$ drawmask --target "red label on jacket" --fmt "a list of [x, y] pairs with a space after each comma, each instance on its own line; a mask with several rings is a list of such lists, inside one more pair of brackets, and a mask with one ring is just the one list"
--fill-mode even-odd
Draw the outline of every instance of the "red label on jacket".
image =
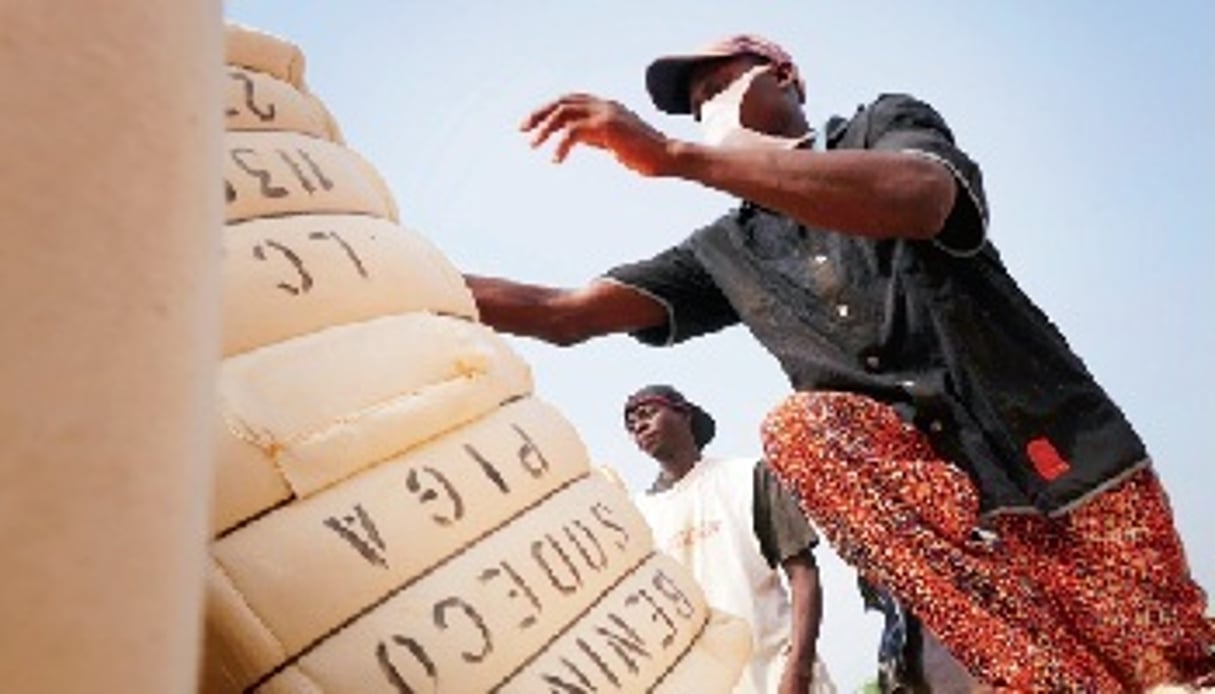
[[1027, 445], [1027, 454], [1039, 475], [1048, 481], [1052, 481], [1068, 472], [1070, 466], [1050, 441], [1043, 436], [1030, 441]]

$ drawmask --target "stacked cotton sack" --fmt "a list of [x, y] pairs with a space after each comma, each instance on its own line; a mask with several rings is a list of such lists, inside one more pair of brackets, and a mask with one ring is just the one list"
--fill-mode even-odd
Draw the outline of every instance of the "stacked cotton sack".
[[295, 45], [233, 25], [227, 35], [228, 85], [226, 111], [223, 349], [217, 415], [218, 454], [202, 689], [209, 692], [373, 692], [730, 691], [749, 652], [746, 625], [708, 610], [698, 587], [679, 565], [654, 551], [649, 531], [625, 494], [592, 468], [577, 434], [555, 409], [534, 397], [529, 369], [493, 331], [478, 322], [474, 300], [456, 269], [424, 238], [398, 225], [395, 204], [376, 171], [347, 147], [323, 104], [304, 87], [304, 58]]

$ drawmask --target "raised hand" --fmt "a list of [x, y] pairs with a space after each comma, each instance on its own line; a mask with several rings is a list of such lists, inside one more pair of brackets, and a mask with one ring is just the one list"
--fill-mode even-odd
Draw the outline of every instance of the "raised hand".
[[664, 175], [671, 166], [670, 140], [619, 103], [586, 94], [569, 94], [539, 108], [526, 118], [520, 127], [520, 131], [533, 134], [532, 147], [539, 147], [555, 134], [561, 135], [553, 154], [553, 162], [562, 163], [576, 144], [583, 144], [609, 151], [626, 167], [645, 176]]

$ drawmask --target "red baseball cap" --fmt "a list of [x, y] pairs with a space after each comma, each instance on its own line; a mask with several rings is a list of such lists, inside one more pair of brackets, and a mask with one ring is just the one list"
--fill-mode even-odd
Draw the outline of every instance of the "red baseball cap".
[[774, 42], [754, 34], [739, 34], [715, 41], [689, 54], [663, 56], [653, 61], [646, 70], [646, 86], [654, 104], [659, 110], [672, 114], [691, 114], [691, 109], [689, 80], [693, 69], [697, 66], [709, 61], [743, 55], [752, 55], [766, 59], [775, 64], [787, 64], [800, 91], [804, 96], [804, 84], [790, 54]]

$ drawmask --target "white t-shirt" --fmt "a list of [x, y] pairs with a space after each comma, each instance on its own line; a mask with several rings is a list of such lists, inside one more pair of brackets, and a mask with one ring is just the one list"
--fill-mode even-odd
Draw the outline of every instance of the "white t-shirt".
[[[654, 532], [656, 546], [687, 566], [704, 590], [707, 604], [745, 619], [752, 628], [754, 647], [752, 659], [735, 690], [736, 694], [767, 694], [777, 689], [788, 652], [792, 608], [779, 571], [769, 566], [761, 551], [753, 529], [754, 479], [755, 459], [705, 459], [698, 462], [686, 475], [664, 491], [637, 495], [634, 500]], [[827, 693], [836, 691], [821, 661], [816, 661], [813, 693]]]

